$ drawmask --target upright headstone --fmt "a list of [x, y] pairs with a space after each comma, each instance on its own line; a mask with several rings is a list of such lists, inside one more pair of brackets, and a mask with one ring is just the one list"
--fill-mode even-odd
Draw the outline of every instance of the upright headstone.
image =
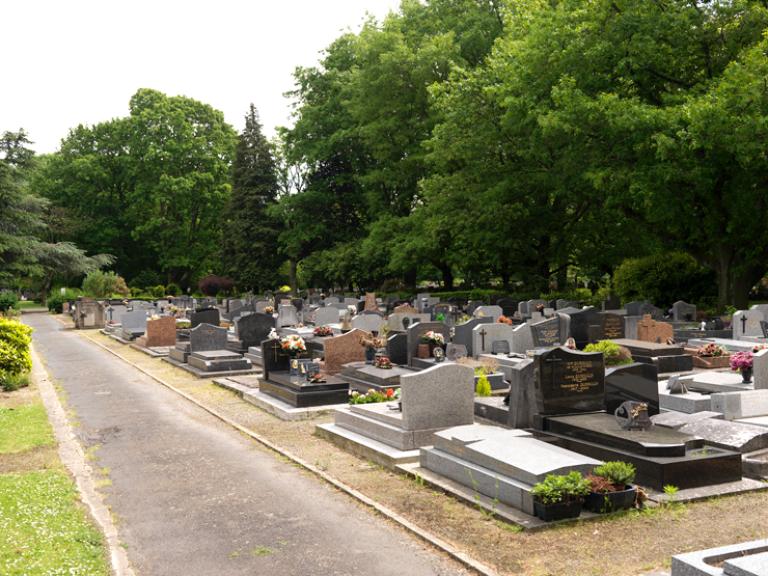
[[361, 362], [365, 360], [365, 350], [361, 343], [361, 339], [372, 336], [367, 332], [355, 328], [348, 333], [328, 338], [324, 341], [324, 352], [325, 372], [330, 375], [335, 375], [341, 370], [344, 364], [352, 362]]
[[747, 337], [758, 337], [762, 336], [762, 330], [759, 322], [764, 318], [760, 310], [755, 310], [754, 309], [737, 311], [733, 316], [732, 323], [733, 339], [738, 340]]
[[550, 347], [563, 345], [569, 336], [570, 330], [570, 316], [558, 313], [553, 317], [537, 323], [530, 324], [530, 328], [534, 346], [539, 347]]
[[571, 335], [574, 339], [578, 348], [584, 348], [590, 341], [590, 327], [595, 326], [600, 326], [602, 323], [602, 319], [599, 313], [595, 309], [590, 307], [571, 314], [570, 315], [571, 322], [570, 327]]
[[637, 325], [637, 339], [643, 341], [664, 344], [674, 338], [674, 330], [671, 324], [654, 320], [650, 315], [644, 315], [642, 319]]
[[218, 326], [220, 321], [220, 314], [218, 309], [214, 308], [208, 308], [204, 309], [201, 309], [191, 314], [190, 323], [191, 328], [194, 328], [199, 325], [204, 324], [208, 324]]
[[463, 345], [466, 349], [469, 356], [474, 356], [473, 341], [473, 329], [480, 324], [489, 324], [493, 322], [492, 318], [488, 317], [484, 317], [482, 318], [473, 318], [464, 323], [456, 325], [453, 329], [454, 333], [453, 340], [455, 344]]
[[677, 322], [696, 322], [697, 310], [695, 305], [687, 303], [681, 300], [674, 303], [672, 307], [673, 313], [673, 320]]
[[366, 293], [364, 301], [364, 310], [370, 311], [374, 311], [378, 312], [378, 304], [376, 300], [376, 293]]
[[266, 339], [271, 331], [275, 326], [275, 320], [272, 315], [257, 313], [253, 313], [245, 316], [241, 316], [237, 321], [235, 325], [235, 333], [238, 339], [241, 341], [242, 347], [246, 349], [252, 346], [257, 346]]
[[400, 377], [403, 427], [407, 430], [426, 430], [474, 423], [474, 370], [468, 366], [457, 364], [442, 364], [411, 374], [404, 375]]
[[504, 315], [508, 317], [512, 317], [515, 313], [517, 311], [518, 301], [510, 298], [500, 298], [495, 304], [501, 307]]
[[510, 383], [509, 409], [508, 426], [512, 428], [531, 428], [534, 424], [534, 417], [536, 413], [535, 375], [534, 362], [532, 358], [523, 358], [516, 361], [505, 373]]
[[387, 318], [387, 325], [391, 331], [405, 332], [409, 326], [421, 322], [429, 322], [430, 318], [428, 314], [423, 314], [415, 312], [394, 312]]
[[338, 323], [340, 319], [339, 311], [336, 307], [325, 307], [319, 308], [314, 311], [314, 322], [315, 326], [321, 326]]
[[146, 321], [146, 327], [144, 345], [149, 348], [156, 347], [170, 347], [175, 345], [176, 341], [176, 319], [171, 316], [167, 316]]
[[538, 415], [558, 415], [602, 411], [605, 405], [605, 367], [602, 353], [588, 353], [570, 350], [561, 347], [539, 353], [534, 356], [536, 401]]
[[649, 415], [655, 415], [660, 413], [658, 374], [658, 369], [654, 364], [644, 363], [635, 363], [608, 369], [605, 378], [605, 409], [610, 415], [626, 401], [635, 401], [647, 403]]
[[393, 334], [387, 338], [387, 352], [390, 360], [393, 364], [404, 365], [408, 365], [408, 338], [405, 332]]
[[374, 332], [379, 333], [385, 322], [378, 314], [360, 314], [352, 318], [352, 327], [368, 332]]
[[412, 361], [412, 359], [417, 357], [418, 346], [421, 342], [421, 336], [427, 332], [432, 331], [442, 334], [446, 344], [450, 339], [450, 330], [447, 325], [441, 322], [421, 322], [417, 324], [410, 326], [407, 331], [408, 339], [408, 349], [409, 365]]
[[[499, 342], [505, 342], [510, 352], [513, 347], [513, 327], [507, 324], [495, 322], [496, 323], [480, 324], [473, 329], [473, 338], [472, 349], [475, 356], [486, 353], [492, 353], [494, 349], [494, 343]], [[501, 350], [497, 346], [496, 350]]]
[[227, 330], [224, 328], [207, 324], [201, 324], [190, 330], [190, 344], [189, 353], [209, 351], [225, 350], [227, 341]]
[[763, 349], [753, 354], [753, 381], [755, 389], [768, 389], [768, 349]]
[[478, 318], [488, 317], [492, 318], [493, 322], [496, 322], [503, 313], [502, 307], [495, 305], [484, 305], [478, 307], [474, 310], [473, 317]]
[[122, 333], [128, 337], [132, 337], [140, 335], [146, 331], [147, 321], [147, 313], [143, 310], [137, 310], [133, 311], [122, 313], [121, 319]]
[[600, 312], [598, 315], [598, 323], [588, 327], [589, 339], [592, 342], [603, 340], [613, 340], [625, 337], [625, 320], [623, 316], [614, 313], [606, 312]]
[[280, 304], [278, 312], [277, 327], [279, 328], [289, 326], [296, 326], [299, 322], [298, 313], [296, 307], [290, 304]]

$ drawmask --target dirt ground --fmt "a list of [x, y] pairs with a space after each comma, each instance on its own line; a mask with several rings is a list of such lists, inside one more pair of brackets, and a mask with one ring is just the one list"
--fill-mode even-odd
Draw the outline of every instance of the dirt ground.
[[207, 380], [199, 380], [184, 371], [121, 344], [95, 331], [78, 333], [110, 348], [126, 359], [296, 455], [400, 514], [418, 526], [449, 542], [502, 574], [534, 576], [588, 575], [632, 576], [661, 569], [668, 569], [671, 555], [709, 547], [768, 537], [768, 492], [718, 498], [703, 502], [639, 511], [532, 532], [520, 532], [518, 528], [490, 517], [486, 512], [461, 503], [449, 496], [351, 455], [313, 434], [316, 424], [332, 421], [331, 415], [300, 422], [285, 422], [253, 406]]

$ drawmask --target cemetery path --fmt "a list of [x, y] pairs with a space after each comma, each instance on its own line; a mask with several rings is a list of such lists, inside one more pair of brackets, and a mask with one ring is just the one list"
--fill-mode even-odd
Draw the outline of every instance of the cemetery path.
[[112, 482], [102, 490], [107, 504], [116, 516], [119, 535], [135, 570], [141, 576], [232, 576], [260, 574], [387, 575], [442, 575], [466, 573], [460, 566], [295, 466], [288, 464], [202, 410], [105, 351], [66, 330], [50, 315], [25, 315], [25, 321], [34, 328], [35, 345], [54, 381], [63, 389], [66, 406], [74, 412], [79, 440], [96, 455], [94, 465]]

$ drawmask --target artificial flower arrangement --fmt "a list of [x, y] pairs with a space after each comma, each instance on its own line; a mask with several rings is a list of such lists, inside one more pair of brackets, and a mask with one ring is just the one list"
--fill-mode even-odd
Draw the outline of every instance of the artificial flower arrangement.
[[272, 306], [265, 306], [263, 310], [263, 313], [266, 314], [274, 314], [274, 307]]
[[350, 306], [347, 306], [347, 310], [352, 316], [356, 315], [358, 311], [357, 306], [352, 305], [348, 305]]
[[319, 326], [314, 328], [313, 332], [315, 336], [320, 337], [324, 337], [333, 336], [333, 329], [328, 326]]
[[723, 347], [718, 345], [714, 343], [709, 343], [697, 349], [697, 355], [701, 357], [718, 357], [722, 356], [727, 355], [726, 351]]
[[433, 331], [428, 331], [421, 335], [420, 340], [422, 343], [438, 345], [441, 346], [445, 344], [445, 340], [443, 334]]
[[382, 337], [372, 337], [364, 336], [360, 338], [360, 344], [364, 347], [368, 349], [376, 349], [385, 348], [387, 343], [386, 339]]
[[182, 320], [177, 320], [176, 323], [176, 328], [179, 329], [186, 329], [191, 327], [191, 321], [186, 319]]
[[306, 351], [306, 345], [302, 337], [298, 335], [293, 334], [285, 336], [280, 339], [281, 347], [283, 350], [293, 355]]
[[385, 355], [377, 355], [374, 360], [374, 367], [381, 369], [392, 369], [393, 365], [389, 357]]
[[497, 321], [498, 323], [502, 323], [510, 325], [514, 324], [513, 323], [512, 319], [502, 314], [503, 315], [500, 315]]
[[365, 394], [361, 394], [355, 390], [350, 393], [350, 404], [364, 404], [386, 402], [399, 400], [400, 396], [400, 389], [395, 390], [391, 388], [388, 388], [381, 392], [371, 389]]

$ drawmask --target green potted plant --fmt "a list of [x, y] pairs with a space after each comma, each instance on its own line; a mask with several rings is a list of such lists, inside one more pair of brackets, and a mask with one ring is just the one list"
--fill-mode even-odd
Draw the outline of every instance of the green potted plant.
[[564, 475], [547, 475], [544, 481], [540, 482], [533, 486], [531, 493], [534, 498], [534, 511], [536, 516], [547, 522], [578, 517], [581, 511], [584, 498], [590, 492], [590, 485], [580, 472], [574, 471]]
[[585, 497], [584, 507], [592, 512], [601, 513], [617, 511], [631, 508], [635, 502], [637, 494], [637, 487], [633, 485], [635, 477], [635, 467], [631, 464], [619, 461], [612, 461], [596, 467], [591, 475], [586, 478], [590, 487], [590, 493]]

